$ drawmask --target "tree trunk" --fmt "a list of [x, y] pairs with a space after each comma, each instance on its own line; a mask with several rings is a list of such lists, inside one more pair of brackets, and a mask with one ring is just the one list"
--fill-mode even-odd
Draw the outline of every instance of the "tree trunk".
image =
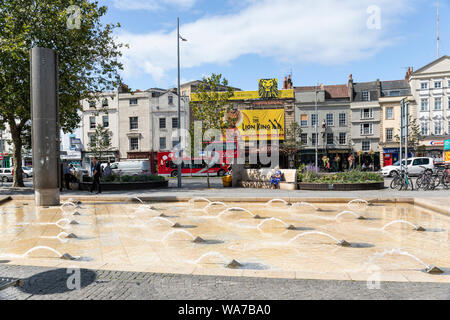
[[207, 187], [209, 190], [210, 186], [209, 171], [209, 169], [208, 164], [207, 166]]
[[23, 177], [22, 170], [22, 139], [20, 129], [14, 126], [10, 126], [11, 133], [13, 145], [13, 154], [14, 170], [13, 183], [13, 187], [24, 187]]

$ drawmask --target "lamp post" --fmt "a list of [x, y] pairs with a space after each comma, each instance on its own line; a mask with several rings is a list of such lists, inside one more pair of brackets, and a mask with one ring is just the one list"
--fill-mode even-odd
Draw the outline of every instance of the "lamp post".
[[317, 97], [317, 85], [315, 88], [315, 138], [316, 136], [315, 143], [315, 161], [316, 175], [318, 172], [318, 117], [317, 102], [318, 104]]
[[180, 76], [180, 39], [183, 41], [188, 41], [180, 36], [180, 20], [178, 16], [177, 21], [177, 49], [178, 71], [178, 89], [177, 93], [178, 99], [178, 125], [177, 123], [178, 131], [179, 153], [179, 159], [177, 176], [178, 180], [178, 188], [182, 188], [182, 175], [181, 168], [182, 164], [181, 159], [182, 155], [181, 138], [181, 107]]

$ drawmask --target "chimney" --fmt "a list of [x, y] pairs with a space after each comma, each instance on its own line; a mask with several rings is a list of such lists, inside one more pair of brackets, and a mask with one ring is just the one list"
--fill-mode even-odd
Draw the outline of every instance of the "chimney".
[[291, 75], [288, 76], [287, 85], [288, 89], [293, 89], [293, 83], [291, 77]]
[[381, 98], [381, 83], [380, 79], [377, 79], [376, 81], [377, 91], [378, 99]]
[[283, 90], [288, 89], [288, 82], [287, 77], [284, 77], [283, 88]]
[[348, 95], [350, 99], [350, 102], [353, 102], [354, 98], [354, 84], [352, 74], [349, 75], [348, 88]]
[[405, 80], [409, 82], [409, 78], [410, 78], [412, 72], [412, 68], [410, 67], [409, 66], [407, 72], [405, 76]]

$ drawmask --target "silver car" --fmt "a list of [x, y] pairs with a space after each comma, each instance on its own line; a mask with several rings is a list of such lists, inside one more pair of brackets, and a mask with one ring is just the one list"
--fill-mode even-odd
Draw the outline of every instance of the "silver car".
[[12, 168], [0, 168], [0, 179], [4, 182], [13, 181]]

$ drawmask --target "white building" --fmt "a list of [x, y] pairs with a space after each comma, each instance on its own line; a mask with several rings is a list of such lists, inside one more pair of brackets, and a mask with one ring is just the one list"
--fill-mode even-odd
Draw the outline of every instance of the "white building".
[[425, 138], [423, 143], [425, 151], [423, 155], [430, 156], [438, 159], [442, 158], [444, 140], [450, 138], [450, 56], [443, 56], [427, 65], [410, 74], [409, 79], [412, 94], [417, 102], [417, 107], [416, 116], [420, 125], [422, 134]]

